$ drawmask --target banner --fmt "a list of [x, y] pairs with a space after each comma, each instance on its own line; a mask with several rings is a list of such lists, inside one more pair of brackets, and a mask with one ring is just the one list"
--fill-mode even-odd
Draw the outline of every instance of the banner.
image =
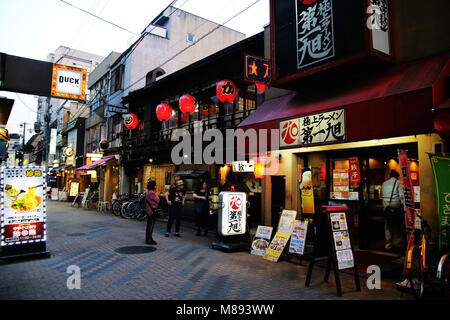
[[270, 244], [269, 248], [266, 251], [263, 257], [263, 259], [273, 262], [277, 262], [283, 251], [290, 237], [290, 234], [286, 233], [277, 232], [275, 236]]
[[355, 157], [350, 157], [349, 159], [349, 163], [350, 171], [349, 169], [350, 179], [350, 183], [353, 184], [358, 184], [361, 182], [361, 178], [359, 164], [359, 159], [356, 155]]
[[439, 220], [439, 248], [441, 249], [450, 245], [450, 222], [450, 156], [446, 156], [435, 154], [429, 154], [436, 190], [437, 209]]
[[414, 232], [415, 211], [414, 194], [414, 190], [410, 174], [410, 164], [408, 159], [408, 155], [406, 150], [399, 150], [400, 177], [403, 187], [404, 196], [403, 198], [405, 214], [405, 221], [407, 241], [409, 240], [410, 236]]
[[311, 170], [307, 169], [302, 175], [302, 181], [300, 185], [301, 192], [302, 208], [302, 213], [307, 214], [313, 214], [315, 213], [314, 206], [314, 196], [313, 189], [312, 174]]
[[45, 224], [45, 198], [44, 167], [2, 167], [1, 172], [2, 203], [1, 206], [1, 246], [37, 242], [46, 240]]
[[262, 256], [263, 256], [266, 250], [269, 246], [270, 241], [273, 229], [273, 227], [267, 226], [258, 226], [256, 234], [251, 247], [251, 254]]
[[290, 253], [294, 253], [302, 255], [304, 254], [305, 244], [307, 233], [308, 225], [308, 221], [304, 221], [296, 220], [294, 222], [294, 228], [292, 232], [291, 240], [289, 250]]

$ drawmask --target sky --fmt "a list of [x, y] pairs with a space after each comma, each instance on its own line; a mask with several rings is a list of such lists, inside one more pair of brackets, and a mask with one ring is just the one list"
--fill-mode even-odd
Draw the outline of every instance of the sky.
[[[64, 3], [60, 0], [0, 0], [0, 52], [23, 57], [45, 61], [48, 54], [55, 51], [60, 45], [96, 54], [106, 57], [112, 51], [123, 52], [138, 37], [130, 33], [106, 23]], [[153, 19], [173, 1], [169, 0], [65, 0], [70, 3], [118, 25], [136, 34], [140, 34]], [[174, 5], [184, 10], [218, 23], [222, 24], [243, 9], [258, 0], [178, 0]], [[23, 132], [19, 125], [25, 121], [30, 129], [36, 120], [37, 101], [36, 96], [0, 91], [0, 96], [16, 100], [6, 128], [11, 132]], [[244, 33], [248, 37], [253, 35], [263, 30], [263, 26], [269, 23], [269, 0], [259, 0], [255, 5], [229, 22], [226, 26]], [[34, 133], [26, 132], [26, 140]]]

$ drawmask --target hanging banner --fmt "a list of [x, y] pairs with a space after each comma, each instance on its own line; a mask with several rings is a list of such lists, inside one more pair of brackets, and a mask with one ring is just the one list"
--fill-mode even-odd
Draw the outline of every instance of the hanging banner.
[[438, 236], [440, 250], [441, 249], [450, 245], [450, 181], [450, 156], [446, 156], [435, 154], [429, 154], [433, 173], [436, 191], [437, 208], [439, 220], [439, 238]]
[[359, 159], [356, 155], [355, 157], [350, 157], [349, 160], [349, 166], [350, 170], [349, 171], [350, 179], [350, 183], [353, 184], [358, 184], [361, 182], [361, 178], [359, 164]]
[[302, 255], [304, 254], [305, 244], [308, 226], [308, 221], [305, 221], [295, 220], [294, 224], [294, 228], [292, 232], [290, 245], [289, 250], [290, 253], [294, 253]]
[[46, 218], [45, 209], [45, 196], [44, 167], [2, 167], [1, 172], [1, 238], [1, 246], [6, 246], [45, 241], [46, 239], [45, 222]]
[[409, 240], [409, 236], [414, 230], [415, 210], [414, 195], [414, 191], [409, 169], [410, 165], [408, 158], [407, 150], [399, 150], [400, 177], [403, 187], [404, 197], [405, 222], [407, 237], [407, 241]]
[[313, 188], [312, 177], [312, 173], [310, 169], [306, 169], [303, 173], [302, 177], [302, 181], [300, 185], [302, 204], [302, 213], [307, 214], [313, 214], [315, 213], [314, 206], [314, 197]]
[[270, 244], [269, 248], [266, 251], [263, 257], [263, 259], [273, 262], [277, 262], [283, 251], [289, 240], [290, 236], [290, 234], [286, 233], [277, 232], [275, 236]]
[[273, 229], [273, 227], [267, 226], [258, 226], [256, 234], [251, 247], [251, 254], [262, 256], [264, 255], [266, 250], [269, 246], [272, 233]]

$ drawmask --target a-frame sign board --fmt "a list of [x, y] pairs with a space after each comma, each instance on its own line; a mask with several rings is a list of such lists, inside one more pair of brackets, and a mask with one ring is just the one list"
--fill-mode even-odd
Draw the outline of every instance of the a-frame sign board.
[[355, 285], [357, 291], [361, 291], [359, 275], [355, 258], [354, 252], [347, 220], [347, 214], [348, 208], [345, 206], [322, 206], [322, 210], [317, 216], [315, 220], [314, 245], [311, 260], [309, 264], [305, 285], [307, 288], [310, 284], [314, 267], [316, 260], [319, 256], [319, 245], [321, 237], [328, 237], [329, 241], [326, 270], [325, 271], [324, 282], [328, 282], [331, 269], [332, 266], [333, 268], [336, 285], [337, 296], [342, 296], [342, 289], [340, 275], [340, 270], [349, 269], [353, 269]]

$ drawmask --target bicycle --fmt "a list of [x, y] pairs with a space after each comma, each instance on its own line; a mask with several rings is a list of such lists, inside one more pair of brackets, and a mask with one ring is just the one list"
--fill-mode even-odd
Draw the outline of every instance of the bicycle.
[[129, 198], [128, 194], [123, 194], [125, 195], [119, 195], [119, 197], [115, 199], [112, 200], [111, 209], [114, 215], [116, 216], [120, 216], [121, 214], [122, 203], [128, 199]]
[[[449, 248], [445, 248], [439, 261], [437, 269], [436, 277], [440, 284], [442, 294], [446, 299], [450, 299], [450, 255]], [[450, 226], [445, 226], [447, 237], [449, 236]]]
[[423, 298], [432, 281], [430, 278], [429, 271], [430, 267], [428, 261], [429, 251], [428, 249], [430, 245], [429, 241], [431, 232], [431, 228], [430, 227], [420, 214], [416, 214], [416, 219], [420, 219], [420, 228], [415, 228], [415, 244], [411, 246], [408, 250], [406, 258], [406, 267], [410, 288], [411, 288], [416, 299]]
[[134, 210], [134, 205], [132, 205], [137, 199], [139, 196], [138, 194], [134, 194], [129, 200], [122, 203], [121, 212], [121, 217], [126, 219], [130, 219], [134, 217], [135, 214], [136, 213], [131, 211], [132, 207]]
[[127, 209], [129, 213], [130, 218], [142, 221], [146, 218], [145, 205], [144, 200], [145, 202], [145, 196], [144, 194], [140, 194], [137, 199], [133, 201], [128, 205]]

